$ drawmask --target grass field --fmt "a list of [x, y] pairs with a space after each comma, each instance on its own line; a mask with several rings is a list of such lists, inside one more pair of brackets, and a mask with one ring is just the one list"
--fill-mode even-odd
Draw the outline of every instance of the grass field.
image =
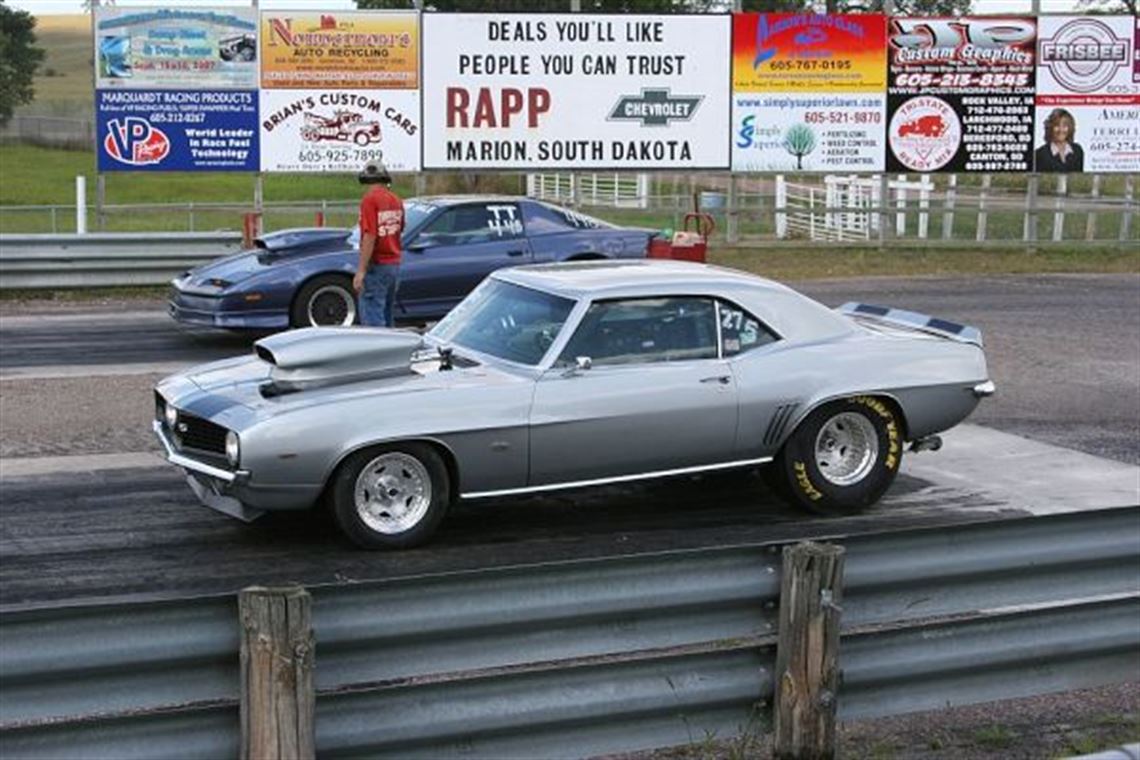
[[90, 118], [93, 112], [93, 53], [91, 17], [85, 14], [38, 15], [35, 31], [38, 43], [47, 53], [34, 81], [36, 97], [32, 103], [17, 110], [17, 115], [45, 115], [75, 118]]

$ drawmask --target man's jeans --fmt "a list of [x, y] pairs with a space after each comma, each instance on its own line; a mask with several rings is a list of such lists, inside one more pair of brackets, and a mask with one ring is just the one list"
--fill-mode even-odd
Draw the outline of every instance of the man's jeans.
[[360, 299], [360, 321], [363, 326], [393, 326], [393, 308], [398, 284], [399, 264], [390, 264], [386, 265], [372, 264], [366, 273]]

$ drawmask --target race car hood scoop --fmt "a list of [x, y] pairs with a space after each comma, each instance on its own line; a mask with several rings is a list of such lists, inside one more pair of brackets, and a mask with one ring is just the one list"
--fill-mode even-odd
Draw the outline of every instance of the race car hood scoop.
[[257, 357], [270, 366], [269, 381], [261, 386], [262, 396], [273, 396], [314, 388], [413, 373], [411, 366], [413, 354], [423, 348], [423, 339], [418, 333], [384, 328], [326, 328], [300, 329], [274, 335], [254, 342], [254, 351]]

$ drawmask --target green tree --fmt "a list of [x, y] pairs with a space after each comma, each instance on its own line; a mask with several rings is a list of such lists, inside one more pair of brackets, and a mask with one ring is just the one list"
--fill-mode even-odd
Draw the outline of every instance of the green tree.
[[1136, 0], [1077, 0], [1077, 11], [1091, 15], [1106, 14], [1129, 14], [1136, 17], [1140, 5]]
[[34, 98], [33, 77], [36, 69], [44, 57], [44, 51], [37, 46], [34, 32], [35, 18], [27, 12], [10, 9], [0, 0], [0, 125], [4, 125], [11, 119], [14, 108], [31, 102]]
[[816, 146], [816, 138], [812, 129], [805, 124], [797, 124], [790, 127], [785, 134], [783, 145], [786, 151], [797, 159], [797, 170], [803, 170], [802, 161], [803, 157], [813, 152]]

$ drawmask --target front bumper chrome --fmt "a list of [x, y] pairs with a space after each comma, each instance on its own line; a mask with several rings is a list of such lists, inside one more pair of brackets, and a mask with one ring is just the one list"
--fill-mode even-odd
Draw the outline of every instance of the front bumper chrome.
[[175, 450], [161, 422], [154, 420], [152, 424], [152, 428], [166, 450], [166, 458], [170, 462], [184, 469], [189, 486], [201, 503], [205, 506], [245, 522], [250, 522], [263, 515], [264, 511], [247, 505], [228, 493], [230, 487], [245, 482], [250, 476], [249, 471], [241, 470], [232, 472], [203, 463], [180, 454]]

